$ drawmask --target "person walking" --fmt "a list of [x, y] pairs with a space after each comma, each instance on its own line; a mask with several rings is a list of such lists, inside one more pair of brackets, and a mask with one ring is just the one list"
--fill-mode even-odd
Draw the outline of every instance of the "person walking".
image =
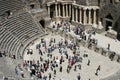
[[18, 69], [16, 65], [15, 70], [15, 74], [18, 75]]
[[77, 80], [80, 80], [81, 79], [80, 72], [77, 77]]
[[62, 72], [62, 66], [60, 66], [60, 72]]
[[88, 58], [88, 62], [87, 64], [89, 67], [90, 63], [90, 60]]
[[110, 44], [108, 44], [108, 50], [110, 50]]

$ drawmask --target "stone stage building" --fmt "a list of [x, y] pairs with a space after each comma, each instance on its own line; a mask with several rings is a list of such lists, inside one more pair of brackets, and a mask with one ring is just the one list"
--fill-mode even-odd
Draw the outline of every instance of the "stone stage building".
[[[76, 24], [83, 25], [87, 28], [92, 28], [90, 27], [96, 28], [99, 33], [101, 33], [109, 30], [110, 25], [111, 26], [113, 30], [114, 30], [118, 33], [117, 34], [113, 34], [119, 39], [119, 31], [120, 33], [119, 29], [120, 23], [119, 24], [120, 15], [120, 11], [119, 9], [120, 5], [120, 1], [118, 0], [58, 0], [52, 1], [52, 0], [47, 2], [47, 0], [46, 0], [47, 8], [48, 13], [51, 19], [61, 20], [61, 19], [70, 21], [72, 23], [76, 25]], [[112, 32], [114, 33], [114, 31]]]
[[[84, 25], [86, 29], [87, 28], [95, 28], [99, 34], [100, 33], [110, 30], [109, 29], [109, 27], [112, 27], [112, 32], [108, 32], [108, 36], [119, 39], [120, 37], [119, 29], [120, 23], [119, 24], [120, 16], [120, 9], [119, 11], [120, 5], [120, 1], [118, 0], [24, 0], [23, 2], [26, 4], [24, 9], [27, 11], [31, 11], [31, 12], [36, 20], [39, 22], [37, 23], [42, 23], [42, 24], [44, 27], [48, 25], [49, 25], [50, 20], [66, 20], [71, 22], [72, 24], [77, 25]], [[110, 34], [112, 35], [109, 35]]]

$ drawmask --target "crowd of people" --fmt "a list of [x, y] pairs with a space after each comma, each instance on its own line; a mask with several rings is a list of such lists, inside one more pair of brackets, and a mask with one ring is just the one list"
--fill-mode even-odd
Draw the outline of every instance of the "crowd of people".
[[[88, 57], [89, 55], [87, 51], [84, 51], [84, 55], [82, 55], [80, 54], [80, 50], [76, 43], [77, 42], [73, 39], [70, 41], [69, 41], [66, 39], [61, 38], [58, 42], [56, 39], [57, 38], [51, 38], [48, 43], [48, 41], [46, 39], [42, 38], [39, 44], [36, 45], [36, 49], [38, 50], [40, 57], [38, 61], [32, 60], [25, 60], [23, 64], [23, 67], [30, 71], [30, 76], [36, 75], [38, 79], [49, 80], [56, 80], [56, 75], [63, 72], [63, 68], [65, 68], [67, 75], [68, 74], [69, 74], [71, 70], [76, 71], [83, 69], [81, 64], [84, 58]], [[94, 29], [92, 30], [86, 30], [82, 27], [80, 25], [75, 27], [72, 27], [69, 22], [64, 22], [62, 21], [58, 23], [54, 22], [56, 23], [51, 27], [54, 29], [59, 30], [57, 29], [62, 29], [62, 31], [69, 32], [73, 31], [76, 35], [79, 35], [82, 39], [87, 41], [89, 43], [97, 45], [98, 44], [98, 40], [93, 38], [92, 35], [96, 35], [96, 33]], [[101, 65], [98, 65], [98, 68], [97, 66], [95, 74], [97, 77], [99, 72], [101, 69]], [[34, 54], [33, 50], [32, 49], [28, 49], [27, 52], [27, 54]], [[78, 79], [76, 80], [81, 80], [81, 76], [79, 71], [77, 76], [74, 76]], [[90, 66], [91, 61], [88, 58], [87, 66]], [[67, 67], [66, 68], [61, 64], [67, 63]], [[59, 51], [55, 54], [59, 54], [58, 55], [54, 55], [53, 53], [57, 50]], [[21, 71], [21, 76], [24, 77], [24, 73], [23, 75]], [[44, 57], [47, 53], [47, 58], [44, 58]], [[50, 73], [46, 74], [44, 74], [48, 72]], [[107, 47], [110, 48], [110, 45]], [[71, 50], [71, 52], [67, 51], [70, 50]], [[91, 80], [90, 78], [87, 80]], [[90, 46], [89, 44], [88, 48]], [[62, 79], [63, 78], [59, 79], [62, 80]], [[17, 72], [16, 73], [17, 75]]]
[[[84, 58], [88, 57], [90, 55], [86, 52], [88, 51], [84, 51], [84, 55], [82, 55], [80, 54], [80, 50], [78, 46], [77, 48], [76, 41], [75, 43], [74, 39], [70, 41], [69, 41], [66, 39], [61, 38], [58, 42], [56, 39], [57, 38], [51, 38], [49, 41], [49, 42], [45, 40], [47, 39], [42, 38], [40, 43], [36, 45], [36, 49], [38, 50], [40, 57], [38, 61], [32, 60], [24, 61], [23, 65], [24, 67], [25, 68], [30, 71], [30, 75], [31, 77], [35, 75], [38, 79], [49, 80], [56, 80], [56, 76], [58, 73], [62, 73], [63, 72], [63, 68], [65, 68], [67, 74], [68, 74], [72, 71], [70, 70], [77, 71], [82, 69], [82, 65], [81, 64]], [[79, 75], [75, 76], [77, 80], [81, 80], [81, 76], [79, 72], [78, 71], [78, 74]], [[33, 51], [34, 50], [27, 50], [27, 54], [34, 54]], [[88, 63], [86, 65], [90, 66], [90, 59], [88, 59]], [[98, 70], [100, 69], [96, 69], [96, 71], [95, 75], [98, 75]], [[61, 64], [65, 64], [63, 63], [68, 63], [64, 65], [67, 65], [66, 69], [65, 66]], [[56, 51], [54, 50], [57, 50], [56, 54], [52, 54]], [[44, 58], [45, 55], [47, 55], [47, 58]], [[61, 76], [61, 79], [60, 80], [63, 78]], [[49, 73], [47, 74], [44, 73]], [[69, 50], [71, 51], [68, 51]]]
[[[41, 39], [41, 43], [37, 45], [36, 44], [36, 49], [39, 51], [40, 59], [35, 63], [34, 59], [33, 61], [25, 61], [24, 63], [24, 67], [29, 67], [31, 72], [30, 75], [30, 76], [34, 75], [38, 75], [36, 76], [41, 79], [42, 78], [44, 78], [46, 80], [46, 78], [50, 78], [48, 79], [51, 80], [51, 73], [49, 73], [48, 77], [46, 76], [41, 75], [43, 74], [43, 73], [48, 71], [49, 68], [52, 72], [53, 70], [54, 75], [56, 75], [57, 74], [56, 69], [57, 68], [59, 67], [59, 72], [62, 72], [62, 70], [64, 66], [60, 65], [65, 62], [66, 59], [68, 63], [67, 69], [66, 67], [66, 72], [69, 74], [70, 71], [73, 66], [74, 65], [76, 66], [74, 67], [76, 69], [74, 69], [76, 72], [77, 66], [80, 70], [81, 68], [81, 64], [78, 64], [76, 65], [75, 64], [81, 62], [82, 62], [82, 57], [78, 56], [80, 55], [75, 53], [78, 53], [76, 52], [78, 49], [75, 42], [74, 43], [74, 39], [72, 42], [68, 43], [68, 40], [64, 39], [66, 40], [61, 39], [58, 43], [56, 43], [56, 39], [55, 38], [51, 38], [49, 43], [47, 46], [46, 41], [45, 39]], [[60, 55], [60, 59], [58, 56], [55, 56], [51, 53], [55, 51], [56, 48], [58, 51], [58, 53], [55, 53]], [[73, 54], [72, 52], [73, 56], [70, 56], [67, 49], [68, 49], [68, 48], [72, 50]], [[48, 59], [44, 59], [43, 56], [44, 58], [44, 54], [47, 54]], [[28, 50], [27, 54], [35, 54], [33, 53], [32, 53]]]
[[65, 33], [70, 32], [68, 33], [72, 32], [70, 33], [74, 32], [74, 34], [79, 36], [79, 38], [83, 40], [88, 41], [88, 43], [97, 45], [98, 44], [98, 40], [91, 36], [97, 35], [96, 34], [96, 30], [94, 29], [85, 29], [85, 26], [81, 25], [75, 26], [74, 27], [68, 22], [62, 21], [57, 23], [56, 21], [52, 26], [53, 30], [57, 30], [62, 29], [62, 31], [67, 32]]

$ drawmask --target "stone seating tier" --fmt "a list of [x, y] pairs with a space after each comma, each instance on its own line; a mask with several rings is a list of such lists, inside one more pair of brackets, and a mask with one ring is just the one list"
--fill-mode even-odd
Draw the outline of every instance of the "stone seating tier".
[[25, 13], [21, 13], [17, 15], [15, 15], [9, 18], [3, 22], [2, 21], [2, 25], [0, 27], [1, 28], [0, 31], [0, 48], [7, 53], [14, 54], [19, 53], [17, 52], [21, 52], [21, 48], [20, 50], [21, 47], [22, 49], [21, 44], [25, 45], [24, 44], [36, 36], [44, 34], [44, 32], [42, 28], [42, 26], [38, 26], [34, 20], [31, 14], [27, 12], [23, 12]]

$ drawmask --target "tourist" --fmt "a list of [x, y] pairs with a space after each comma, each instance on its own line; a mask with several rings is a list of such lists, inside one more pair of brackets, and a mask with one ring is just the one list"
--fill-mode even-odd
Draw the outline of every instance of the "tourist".
[[49, 80], [51, 80], [51, 73], [49, 73]]
[[22, 69], [21, 68], [20, 74], [21, 72], [21, 77], [24, 78], [24, 73]]
[[81, 79], [80, 72], [77, 77], [77, 80], [80, 80]]
[[110, 50], [110, 44], [108, 42], [108, 50]]
[[62, 72], [62, 66], [60, 66], [60, 72]]
[[18, 69], [16, 65], [15, 70], [15, 74], [18, 75]]
[[90, 63], [90, 60], [88, 58], [88, 62], [87, 64], [89, 67]]

